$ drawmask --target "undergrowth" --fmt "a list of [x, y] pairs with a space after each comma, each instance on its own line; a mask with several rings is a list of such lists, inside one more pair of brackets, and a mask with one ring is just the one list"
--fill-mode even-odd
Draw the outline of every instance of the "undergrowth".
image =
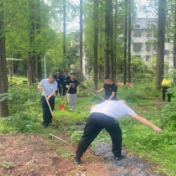
[[[172, 103], [168, 103], [163, 109], [156, 107], [154, 102], [148, 100], [148, 98], [156, 98], [160, 96], [160, 92], [155, 89], [153, 83], [138, 83], [133, 85], [133, 87], [123, 86], [119, 86], [118, 89], [117, 98], [126, 100], [129, 105], [140, 115], [151, 121], [153, 123], [163, 128], [164, 133], [159, 135], [154, 133], [149, 127], [147, 127], [128, 117], [121, 119], [119, 122], [122, 129], [123, 137], [123, 143], [127, 148], [145, 158], [161, 165], [160, 170], [168, 176], [175, 176], [176, 170], [176, 158], [175, 154], [176, 148], [176, 120], [175, 122], [176, 115], [175, 110], [176, 104], [174, 99]], [[58, 110], [58, 106], [62, 103], [63, 97], [56, 96], [56, 100], [54, 114], [55, 118], [59, 121], [59, 124], [53, 124], [49, 128], [45, 129], [42, 128], [42, 111], [40, 99], [41, 95], [41, 92], [37, 90], [37, 84], [36, 84], [29, 88], [28, 85], [16, 84], [9, 87], [9, 94], [1, 96], [8, 101], [10, 115], [9, 117], [0, 119], [0, 133], [10, 133], [14, 134], [21, 133], [37, 133], [45, 136], [49, 133], [56, 135], [61, 131], [65, 131], [70, 137], [72, 143], [78, 142], [82, 134], [82, 131], [75, 131], [77, 124], [85, 124], [90, 112], [90, 106], [94, 104], [101, 103], [101, 99], [81, 86], [80, 93], [77, 103], [77, 111], [69, 111], [67, 100], [65, 103], [66, 108], [64, 111]], [[99, 141], [112, 142], [107, 132], [104, 129], [95, 140]], [[93, 84], [91, 81], [87, 81], [88, 87], [93, 88]], [[99, 83], [99, 88], [103, 87], [103, 83]], [[96, 142], [92, 143], [92, 147], [96, 147]], [[56, 153], [60, 154], [60, 148]], [[67, 153], [65, 157], [71, 157]], [[104, 97], [104, 92], [100, 94]]]

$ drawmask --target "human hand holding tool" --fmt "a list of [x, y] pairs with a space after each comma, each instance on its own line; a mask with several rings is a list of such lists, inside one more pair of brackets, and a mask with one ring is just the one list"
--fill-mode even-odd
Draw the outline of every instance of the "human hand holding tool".
[[49, 102], [49, 100], [47, 96], [46, 95], [44, 88], [42, 86], [42, 90], [43, 92], [47, 103], [52, 116], [55, 123], [59, 123], [55, 118], [50, 105]]

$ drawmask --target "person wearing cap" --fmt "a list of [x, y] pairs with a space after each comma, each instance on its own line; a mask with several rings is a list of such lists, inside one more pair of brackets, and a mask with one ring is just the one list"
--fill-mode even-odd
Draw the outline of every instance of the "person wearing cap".
[[57, 70], [56, 73], [56, 80], [58, 84], [58, 89], [56, 92], [56, 96], [58, 94], [58, 90], [59, 90], [59, 93], [61, 97], [62, 87], [62, 75], [61, 75], [59, 70]]
[[129, 116], [134, 119], [145, 125], [150, 127], [157, 133], [161, 133], [164, 131], [151, 123], [144, 118], [138, 115], [130, 108], [124, 103], [126, 102], [122, 100], [116, 101], [111, 100], [107, 100], [102, 103], [91, 107], [91, 112], [87, 120], [83, 135], [78, 145], [75, 158], [74, 160], [74, 164], [80, 164], [81, 162], [81, 157], [82, 157], [84, 153], [92, 142], [98, 135], [102, 129], [106, 129], [106, 131], [110, 134], [112, 141], [112, 151], [114, 155], [114, 158], [115, 162], [125, 158], [126, 157], [121, 155], [122, 141], [122, 133], [121, 129], [117, 120], [118, 120], [125, 116]]
[[79, 83], [75, 78], [75, 73], [71, 73], [70, 75], [70, 79], [68, 80], [66, 84], [66, 88], [70, 89], [69, 90], [67, 96], [67, 97], [69, 104], [70, 110], [72, 110], [72, 109], [76, 110], [77, 95], [79, 94]]
[[105, 76], [104, 83], [103, 89], [102, 87], [100, 90], [95, 90], [94, 93], [98, 93], [104, 91], [105, 91], [105, 100], [117, 100], [116, 95], [118, 89], [116, 84], [113, 82], [109, 76], [107, 76], [106, 78]]
[[67, 71], [64, 71], [64, 75], [62, 77], [62, 84], [63, 92], [63, 96], [64, 96], [67, 90], [66, 85], [67, 81], [70, 80], [70, 75], [69, 77]]
[[55, 100], [55, 96], [58, 86], [56, 80], [56, 76], [54, 75], [50, 75], [48, 79], [43, 79], [38, 86], [38, 89], [41, 90], [43, 89], [41, 88], [43, 88], [46, 94], [47, 98], [47, 101], [45, 98], [44, 93], [42, 90], [42, 95], [41, 100], [43, 112], [43, 128], [47, 128], [50, 123], [52, 123], [52, 116], [50, 110], [47, 103], [48, 100], [51, 107], [52, 111], [54, 110]]

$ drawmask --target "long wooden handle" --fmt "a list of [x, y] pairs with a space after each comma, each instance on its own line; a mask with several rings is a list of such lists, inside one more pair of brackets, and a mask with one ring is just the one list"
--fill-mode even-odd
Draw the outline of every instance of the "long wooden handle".
[[67, 94], [68, 94], [70, 87], [69, 87], [65, 95], [63, 103], [65, 102]]
[[52, 115], [53, 117], [53, 113], [50, 105], [48, 100], [47, 99], [47, 98], [44, 88], [42, 87], [43, 92], [47, 103], [49, 108]]
[[[87, 85], [82, 82], [80, 82], [81, 84], [87, 88], [92, 92], [95, 94], [93, 90], [88, 87]], [[101, 99], [105, 100], [101, 95], [97, 94], [95, 95], [98, 95]]]

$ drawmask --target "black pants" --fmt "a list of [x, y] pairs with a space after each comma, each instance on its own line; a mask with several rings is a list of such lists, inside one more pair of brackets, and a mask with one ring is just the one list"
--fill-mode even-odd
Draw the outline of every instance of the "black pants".
[[165, 100], [165, 96], [166, 92], [167, 92], [168, 100], [168, 102], [171, 102], [171, 94], [168, 93], [167, 90], [169, 88], [171, 87], [169, 87], [163, 86], [162, 97], [164, 102]]
[[[50, 111], [48, 105], [44, 96], [42, 96], [41, 100], [42, 104], [43, 114], [43, 126], [47, 126], [46, 127], [52, 122], [52, 116]], [[55, 97], [51, 97], [49, 100], [49, 101], [52, 111], [54, 110], [55, 101]]]
[[104, 127], [109, 134], [110, 134], [112, 141], [113, 146], [112, 147], [112, 151], [114, 155], [115, 156], [119, 156], [121, 155], [122, 139], [122, 133], [118, 123], [113, 117], [110, 117], [101, 113], [92, 113], [89, 117], [86, 124], [84, 131], [84, 133], [78, 145], [77, 151], [76, 152], [76, 156], [77, 158], [81, 158], [83, 154], [87, 149], [91, 143], [97, 136]]
[[63, 96], [66, 94], [67, 90], [66, 85], [63, 85]]
[[56, 96], [58, 93], [58, 91], [61, 97], [61, 93], [62, 87], [59, 86], [57, 91], [56, 92]]

